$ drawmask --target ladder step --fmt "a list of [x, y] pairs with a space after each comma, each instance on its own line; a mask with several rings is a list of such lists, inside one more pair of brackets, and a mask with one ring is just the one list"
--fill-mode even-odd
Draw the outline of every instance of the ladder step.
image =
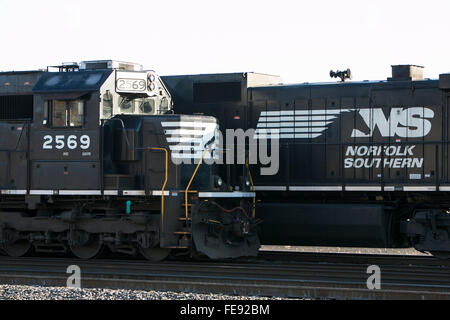
[[190, 235], [193, 233], [189, 232], [174, 232], [175, 235]]
[[165, 248], [174, 249], [189, 249], [189, 247], [187, 246], [170, 246]]
[[[187, 207], [192, 207], [192, 204], [188, 204]], [[184, 203], [181, 205], [184, 207], [186, 207], [186, 204]]]
[[189, 218], [181, 217], [183, 218], [179, 218], [179, 221], [190, 221], [193, 219]]

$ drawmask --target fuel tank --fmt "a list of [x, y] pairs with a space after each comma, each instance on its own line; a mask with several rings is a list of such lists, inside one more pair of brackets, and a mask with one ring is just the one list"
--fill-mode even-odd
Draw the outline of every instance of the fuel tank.
[[262, 220], [259, 229], [261, 244], [266, 245], [321, 246], [380, 247], [388, 247], [390, 242], [389, 237], [389, 225], [390, 214], [380, 205], [346, 204], [311, 204], [289, 203], [261, 203], [257, 205], [257, 218]]

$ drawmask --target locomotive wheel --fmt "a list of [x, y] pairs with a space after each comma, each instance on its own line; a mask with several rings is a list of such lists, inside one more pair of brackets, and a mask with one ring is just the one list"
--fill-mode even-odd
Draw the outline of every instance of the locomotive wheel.
[[158, 262], [162, 261], [167, 258], [171, 251], [170, 249], [153, 247], [155, 248], [145, 248], [139, 247], [139, 251], [144, 258], [150, 261], [154, 262]]
[[2, 247], [2, 251], [7, 255], [13, 257], [21, 257], [27, 254], [30, 250], [32, 245], [31, 244], [28, 240], [20, 240], [11, 244], [7, 244]]
[[102, 251], [104, 246], [103, 245], [96, 236], [95, 238], [88, 243], [83, 245], [70, 245], [70, 248], [73, 254], [78, 258], [88, 260], [86, 259], [91, 259], [99, 255]]

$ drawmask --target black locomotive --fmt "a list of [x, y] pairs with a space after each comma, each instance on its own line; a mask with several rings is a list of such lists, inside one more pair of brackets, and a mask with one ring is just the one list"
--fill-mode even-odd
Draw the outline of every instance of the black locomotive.
[[41, 252], [71, 252], [80, 258], [93, 258], [106, 247], [115, 252], [134, 254], [139, 253], [151, 260], [162, 260], [173, 250], [190, 253], [199, 252], [213, 258], [225, 258], [257, 254], [259, 246], [253, 214], [253, 192], [246, 192], [244, 183], [239, 191], [230, 192], [221, 182], [219, 165], [205, 165], [206, 160], [217, 157], [218, 151], [216, 147], [219, 127], [215, 118], [209, 116], [173, 114], [171, 96], [158, 75], [152, 71], [143, 71], [140, 65], [114, 61], [89, 61], [79, 64], [66, 64], [55, 70], [0, 73], [0, 250], [11, 256], [23, 256], [31, 249]]
[[150, 260], [162, 260], [173, 250], [194, 254], [199, 251], [212, 259], [256, 255], [260, 244], [374, 247], [411, 247], [443, 257], [450, 255], [450, 158], [450, 74], [442, 74], [439, 80], [424, 79], [420, 66], [393, 66], [393, 76], [386, 81], [344, 82], [347, 78], [343, 72], [340, 83], [282, 85], [280, 77], [254, 73], [167, 76], [162, 78], [138, 65], [113, 61], [93, 61], [60, 66], [58, 72], [41, 71], [0, 73], [0, 191], [0, 247], [7, 255], [25, 255], [31, 249], [47, 252], [72, 252], [80, 258], [91, 258], [107, 247], [114, 252], [141, 253]]
[[[411, 247], [445, 257], [450, 253], [450, 156], [450, 74], [441, 74], [439, 80], [423, 79], [423, 67], [410, 65], [393, 66], [393, 76], [386, 81], [345, 82], [345, 77], [338, 83], [299, 84], [283, 85], [278, 77], [249, 73], [168, 76], [162, 78], [173, 98], [175, 111], [179, 113], [212, 115], [218, 119], [221, 128], [254, 130], [247, 143], [251, 159], [251, 140], [268, 140], [270, 144], [279, 144], [279, 164], [272, 175], [261, 175], [261, 168], [267, 167], [257, 163], [249, 165], [254, 189], [257, 193], [257, 217], [263, 221], [260, 226], [261, 244], [378, 247]], [[231, 164], [222, 174], [228, 184], [239, 188], [244, 171]], [[235, 138], [231, 136], [226, 143], [227, 147], [233, 144]]]

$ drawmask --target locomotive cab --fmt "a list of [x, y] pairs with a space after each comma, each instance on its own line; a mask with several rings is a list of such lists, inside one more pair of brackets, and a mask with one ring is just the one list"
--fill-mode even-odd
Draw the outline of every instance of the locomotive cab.
[[42, 190], [84, 190], [87, 194], [91, 190], [100, 190], [102, 186], [102, 131], [103, 123], [121, 114], [132, 115], [153, 115], [169, 112], [171, 103], [170, 96], [157, 75], [152, 71], [141, 71], [138, 65], [124, 64], [118, 65], [119, 69], [109, 68], [107, 64], [96, 62], [82, 62], [80, 70], [69, 72], [63, 69], [58, 72], [50, 72], [43, 74], [34, 88], [35, 98], [34, 121], [31, 126], [32, 131], [30, 156], [32, 161], [31, 178], [31, 186], [32, 194], [42, 194]]

